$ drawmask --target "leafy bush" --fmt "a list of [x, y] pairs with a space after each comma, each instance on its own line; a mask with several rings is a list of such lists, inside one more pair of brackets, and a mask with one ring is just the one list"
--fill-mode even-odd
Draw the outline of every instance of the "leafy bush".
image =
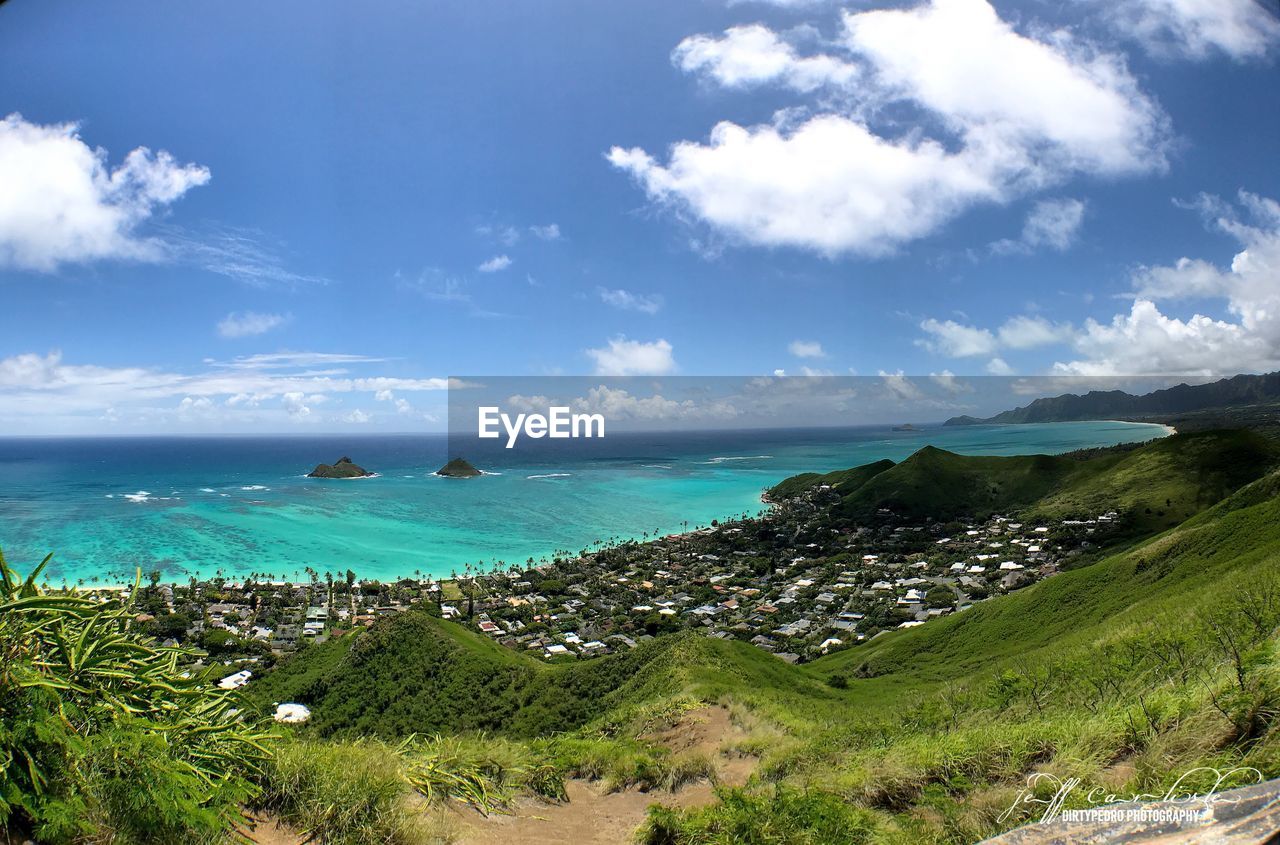
[[251, 778], [266, 755], [271, 734], [238, 716], [244, 706], [235, 693], [221, 690], [179, 668], [183, 650], [159, 647], [134, 621], [135, 611], [128, 603], [98, 601], [74, 592], [44, 593], [36, 583], [49, 557], [23, 581], [9, 568], [0, 553], [0, 825], [27, 831], [40, 842], [60, 843], [108, 836], [118, 843], [213, 842], [240, 819], [239, 804], [256, 792]]

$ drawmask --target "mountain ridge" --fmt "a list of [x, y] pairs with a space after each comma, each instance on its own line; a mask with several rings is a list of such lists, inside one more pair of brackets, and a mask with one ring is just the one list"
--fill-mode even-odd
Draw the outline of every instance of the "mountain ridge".
[[1070, 393], [1037, 399], [1027, 405], [984, 418], [963, 415], [950, 418], [943, 425], [1014, 424], [1136, 418], [1276, 403], [1280, 402], [1280, 371], [1257, 375], [1243, 374], [1200, 385], [1182, 384], [1140, 395], [1130, 394], [1120, 390], [1092, 391], [1082, 395]]

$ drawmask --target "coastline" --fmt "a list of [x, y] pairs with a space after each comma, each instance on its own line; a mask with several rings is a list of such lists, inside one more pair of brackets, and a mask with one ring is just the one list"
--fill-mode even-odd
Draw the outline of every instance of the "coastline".
[[[572, 466], [562, 479], [527, 479], [545, 473], [545, 462], [481, 471], [494, 484], [435, 486], [431, 472], [402, 476], [394, 461], [403, 451], [384, 458], [380, 485], [295, 484], [275, 475], [270, 502], [247, 501], [242, 495], [149, 502], [97, 506], [81, 520], [68, 520], [62, 508], [9, 539], [7, 552], [36, 558], [51, 550], [57, 552], [50, 583], [89, 584], [91, 576], [126, 585], [141, 548], [150, 560], [142, 570], [162, 569], [165, 583], [182, 583], [192, 576], [205, 581], [221, 569], [233, 583], [252, 571], [282, 575], [310, 566], [321, 571], [353, 569], [361, 579], [386, 583], [420, 574], [438, 578], [465, 564], [551, 560], [559, 553], [594, 549], [597, 542], [641, 542], [668, 537], [773, 508], [763, 492], [792, 474], [832, 471], [888, 458], [898, 461], [927, 444], [965, 454], [1055, 454], [1098, 445], [1143, 441], [1175, 432], [1169, 425], [1116, 420], [1024, 425], [1017, 435], [961, 429], [927, 429], [912, 437], [888, 439], [871, 432], [859, 438], [797, 439], [796, 444], [741, 438], [682, 450], [665, 441], [608, 464]], [[75, 526], [91, 520], [130, 540], [126, 558], [112, 545], [85, 546]], [[210, 474], [154, 481], [178, 489], [206, 489]], [[647, 469], [658, 454], [681, 466], [655, 475]], [[249, 466], [232, 484], [263, 477], [270, 466]], [[98, 483], [126, 485], [130, 482], [110, 475]], [[1145, 436], [1127, 432], [1135, 426], [1151, 426]], [[424, 459], [414, 455], [411, 468], [418, 471]], [[290, 473], [288, 479], [312, 481]]]

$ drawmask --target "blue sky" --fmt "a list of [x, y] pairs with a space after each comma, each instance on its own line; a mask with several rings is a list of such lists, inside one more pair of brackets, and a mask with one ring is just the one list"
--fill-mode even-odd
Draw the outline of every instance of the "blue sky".
[[0, 426], [12, 433], [409, 430], [442, 426], [447, 375], [839, 374], [1208, 375], [1280, 368], [1280, 99], [1275, 85], [1280, 29], [1273, 8], [1247, 0], [987, 3], [982, 0], [843, 4], [819, 0], [495, 3], [216, 3], [196, 9], [158, 2], [99, 5], [13, 0], [0, 14], [0, 202]]

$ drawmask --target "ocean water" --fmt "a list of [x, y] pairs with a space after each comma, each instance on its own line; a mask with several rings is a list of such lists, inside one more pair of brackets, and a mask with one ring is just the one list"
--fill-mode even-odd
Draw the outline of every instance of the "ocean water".
[[[305, 578], [305, 567], [336, 574], [352, 568], [362, 579], [449, 573], [468, 564], [514, 563], [613, 539], [654, 536], [761, 509], [762, 490], [795, 472], [836, 470], [885, 458], [900, 460], [927, 444], [965, 454], [999, 455], [1066, 452], [1078, 448], [1146, 440], [1166, 434], [1164, 427], [1107, 421], [1013, 426], [927, 427], [908, 433], [876, 428], [613, 434], [582, 455], [559, 443], [555, 451], [499, 450], [470, 458], [489, 475], [461, 481], [432, 475], [446, 459], [446, 438], [440, 436], [151, 438], [0, 438], [0, 545], [11, 565], [23, 572], [51, 551], [50, 581], [114, 583], [132, 579], [135, 568], [161, 571], [166, 580], [183, 580], [192, 575], [269, 573], [277, 578]], [[321, 480], [304, 477], [317, 462], [333, 462], [345, 454], [379, 476], [373, 479]]]

